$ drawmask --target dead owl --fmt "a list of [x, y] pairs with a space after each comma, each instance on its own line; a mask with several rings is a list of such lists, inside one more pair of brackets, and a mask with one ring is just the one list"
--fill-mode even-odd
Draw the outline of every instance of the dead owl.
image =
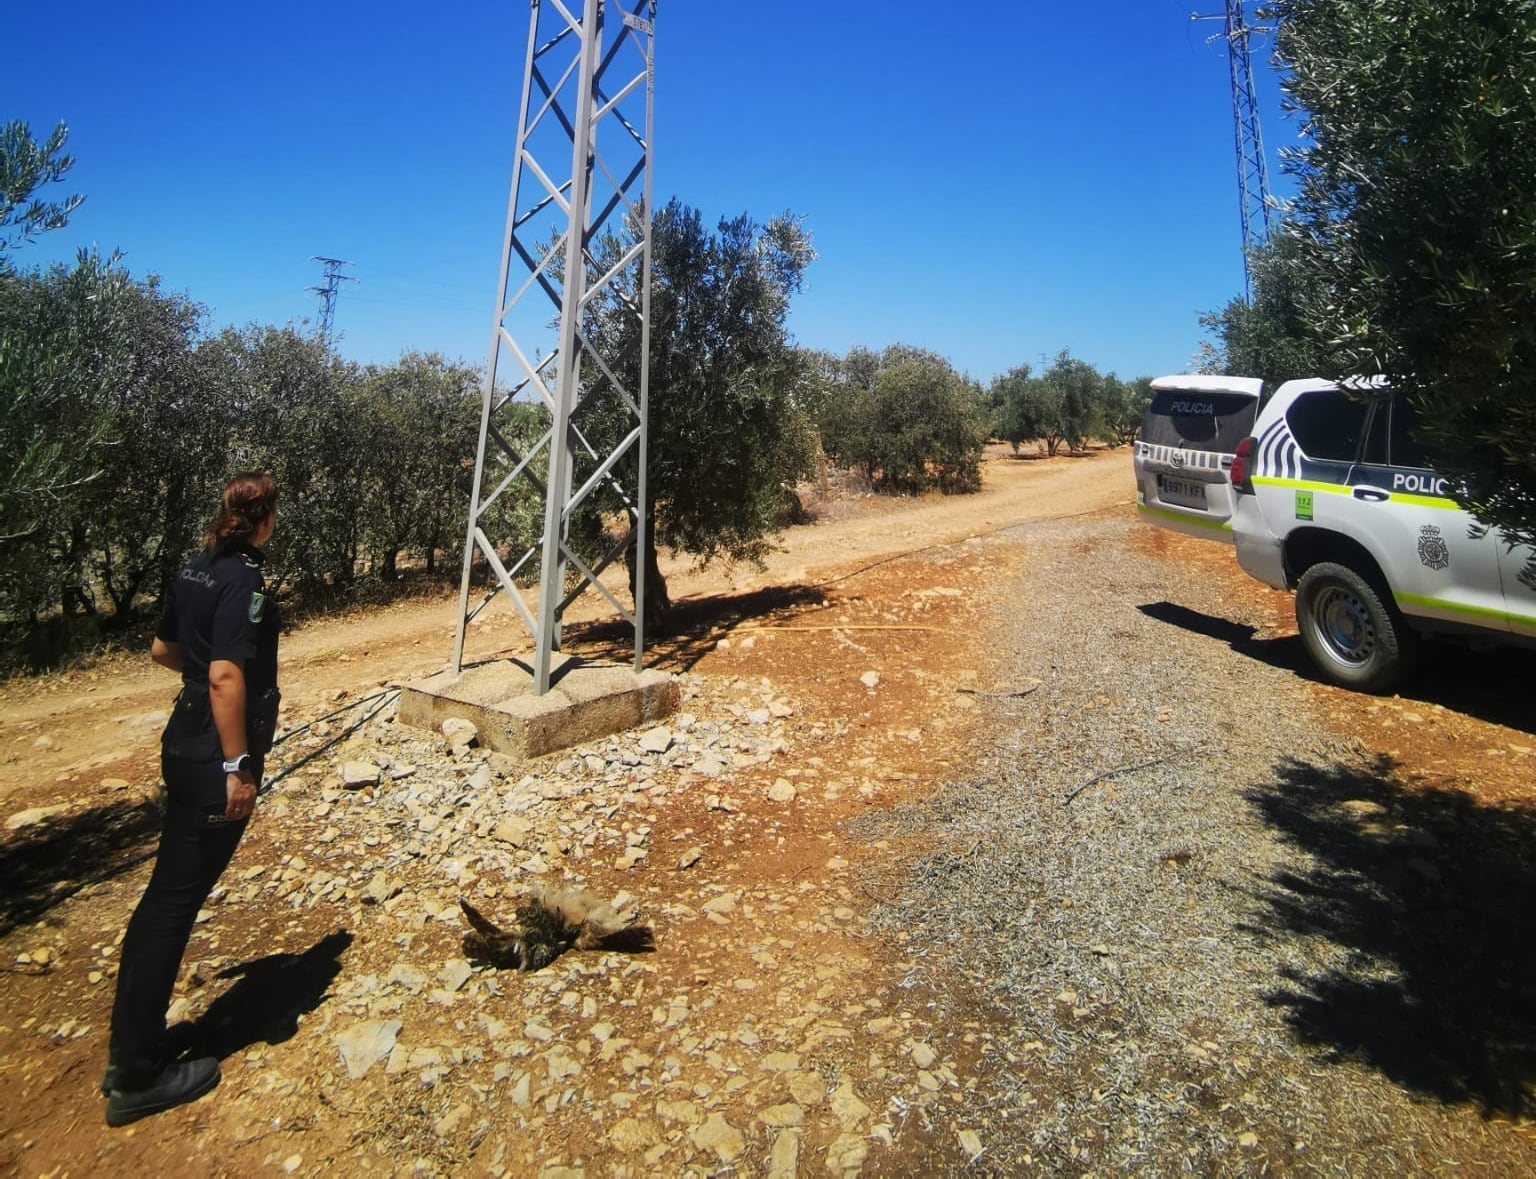
[[498, 967], [529, 971], [543, 968], [568, 949], [646, 952], [654, 949], [653, 929], [620, 917], [609, 903], [581, 887], [553, 887], [540, 885], [522, 898], [515, 911], [516, 927], [504, 930], [489, 920], [463, 897], [459, 903], [471, 927], [462, 940], [465, 954], [472, 961], [483, 961]]

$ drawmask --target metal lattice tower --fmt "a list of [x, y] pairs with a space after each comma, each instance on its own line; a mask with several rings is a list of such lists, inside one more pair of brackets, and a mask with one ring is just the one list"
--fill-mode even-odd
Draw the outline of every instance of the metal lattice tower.
[[340, 282], [357, 282], [355, 278], [341, 273], [341, 268], [353, 265], [350, 261], [327, 257], [315, 256], [310, 260], [324, 265], [323, 285], [308, 288], [310, 292], [319, 294], [322, 305], [319, 333], [323, 346], [329, 351], [332, 341], [335, 309]]
[[1207, 16], [1193, 14], [1191, 20], [1220, 20], [1224, 22], [1223, 34], [1228, 50], [1232, 97], [1244, 268], [1244, 298], [1251, 299], [1251, 260], [1254, 250], [1268, 240], [1272, 204], [1252, 71], [1250, 39], [1259, 30], [1247, 24], [1241, 0], [1226, 0], [1224, 14]]
[[[633, 613], [599, 581], [599, 574], [645, 529], [651, 257], [654, 0], [532, 0], [519, 122], [466, 540], [453, 668], [462, 671], [466, 626], [499, 592], [507, 592], [535, 641], [534, 692], [547, 693], [564, 610], [587, 586], [595, 586], [634, 628], [636, 671], [643, 666], [644, 576], [636, 571]], [[624, 386], [616, 357], [603, 357], [584, 329], [584, 317], [599, 299], [618, 300], [638, 317], [641, 350], [638, 389]], [[635, 527], [589, 566], [568, 542], [573, 512], [602, 485], [617, 493]], [[530, 483], [545, 502], [543, 538], [514, 561], [503, 562], [494, 532], [498, 500], [520, 479]], [[612, 448], [598, 448], [583, 427], [584, 411], [600, 402], [628, 424]], [[520, 452], [511, 418], [518, 404], [542, 404], [549, 422], [539, 438]], [[471, 570], [478, 550], [495, 576], [491, 590], [471, 609]], [[535, 614], [515, 582], [538, 558], [539, 590]], [[552, 307], [556, 325], [552, 350], [532, 347], [549, 333]], [[620, 482], [624, 471], [633, 472], [634, 487]]]

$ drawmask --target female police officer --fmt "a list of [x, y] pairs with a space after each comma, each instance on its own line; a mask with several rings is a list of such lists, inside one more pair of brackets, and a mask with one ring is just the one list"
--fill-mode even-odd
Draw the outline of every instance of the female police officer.
[[102, 1087], [108, 1097], [106, 1123], [116, 1127], [200, 1097], [220, 1082], [217, 1059], [176, 1060], [166, 1035], [165, 1015], [195, 917], [231, 857], [254, 810], [265, 753], [270, 749], [277, 712], [278, 609], [266, 594], [261, 565], [275, 522], [277, 492], [269, 475], [243, 472], [229, 480], [205, 537], [205, 550], [181, 570], [171, 589], [150, 651], [153, 661], [182, 674], [183, 684], [162, 738], [162, 771], [168, 795], [162, 834], [151, 879], [125, 933], [111, 1025], [109, 1063]]

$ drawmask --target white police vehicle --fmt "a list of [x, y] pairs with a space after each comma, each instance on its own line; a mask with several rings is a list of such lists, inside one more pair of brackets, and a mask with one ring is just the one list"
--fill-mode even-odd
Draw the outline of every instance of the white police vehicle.
[[1231, 542], [1234, 499], [1229, 472], [1238, 443], [1251, 433], [1260, 401], [1263, 382], [1252, 378], [1188, 374], [1154, 379], [1152, 401], [1145, 412], [1133, 455], [1139, 513], [1154, 524], [1187, 534]]
[[1378, 380], [1341, 385], [1310, 378], [1283, 383], [1258, 414], [1251, 436], [1241, 440], [1229, 469], [1234, 498], [1231, 526], [1239, 565], [1252, 576], [1276, 588], [1295, 589], [1298, 627], [1308, 654], [1325, 677], [1339, 684], [1377, 693], [1391, 690], [1411, 666], [1422, 634], [1458, 634], [1479, 643], [1512, 642], [1536, 646], [1536, 591], [1518, 579], [1532, 549], [1514, 548], [1459, 507], [1415, 440], [1413, 407]]

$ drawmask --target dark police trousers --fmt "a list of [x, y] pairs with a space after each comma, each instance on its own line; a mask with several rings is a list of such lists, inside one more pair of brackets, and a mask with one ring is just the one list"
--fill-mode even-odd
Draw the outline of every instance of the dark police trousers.
[[[219, 761], [200, 763], [162, 756], [162, 772], [168, 794], [163, 829], [151, 878], [126, 930], [122, 946], [116, 995], [112, 1014], [109, 1059], [123, 1088], [147, 1088], [169, 1061], [165, 1039], [167, 1010], [196, 915], [230, 860], [248, 822], [225, 820], [226, 801], [213, 804], [211, 798], [225, 799], [226, 776]], [[251, 769], [260, 783], [262, 759], [252, 758]]]

